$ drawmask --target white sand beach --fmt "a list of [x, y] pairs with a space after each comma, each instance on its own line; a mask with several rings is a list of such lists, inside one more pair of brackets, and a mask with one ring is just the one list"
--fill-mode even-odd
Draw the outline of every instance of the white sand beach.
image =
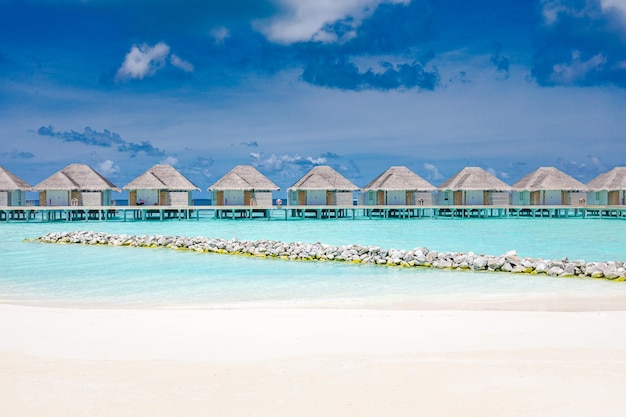
[[0, 304], [0, 402], [5, 416], [413, 416], [626, 416], [626, 331], [626, 311], [574, 312], [505, 311], [336, 310], [279, 309], [267, 310], [111, 310], [26, 307]]

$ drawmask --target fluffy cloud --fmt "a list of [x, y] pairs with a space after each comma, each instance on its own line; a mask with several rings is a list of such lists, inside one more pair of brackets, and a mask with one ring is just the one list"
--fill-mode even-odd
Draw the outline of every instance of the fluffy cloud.
[[146, 44], [139, 45], [133, 45], [130, 50], [126, 55], [123, 63], [116, 73], [115, 80], [119, 82], [134, 79], [141, 79], [152, 76], [159, 70], [163, 68], [167, 65], [167, 59], [169, 55], [171, 65], [186, 72], [192, 72], [194, 69], [193, 65], [174, 54], [170, 54], [170, 47], [161, 41], [152, 47]]
[[443, 175], [441, 174], [439, 170], [435, 165], [428, 163], [424, 163], [423, 166], [424, 170], [427, 172], [426, 179], [429, 181], [439, 181], [444, 179]]
[[321, 165], [326, 163], [326, 158], [322, 156], [318, 157], [301, 157], [300, 155], [278, 154], [273, 153], [269, 155], [255, 152], [249, 154], [252, 165], [260, 169], [271, 172], [279, 172], [284, 176], [295, 176], [309, 170], [316, 165]]
[[97, 165], [97, 171], [102, 175], [106, 177], [115, 177], [120, 171], [120, 167], [110, 160], [105, 160]]
[[194, 70], [194, 66], [190, 63], [189, 62], [182, 59], [178, 56], [174, 54], [170, 54], [170, 63], [175, 67], [185, 72], [193, 72]]
[[166, 164], [174, 166], [179, 162], [178, 158], [177, 158], [173, 156], [167, 156], [160, 161], [161, 164]]
[[532, 73], [539, 84], [548, 86], [559, 85], [585, 86], [613, 84], [626, 89], [626, 13], [626, 2], [617, 0], [584, 0], [580, 1], [560, 0], [543, 0], [542, 7], [544, 22], [535, 41], [535, 52]]
[[[267, 19], [257, 20], [255, 26], [272, 42], [287, 44], [312, 41], [329, 42], [342, 41], [354, 37], [356, 29], [362, 21], [374, 11], [380, 3], [408, 3], [408, 0], [345, 0], [341, 1], [331, 0], [276, 0], [282, 12], [277, 15]], [[339, 36], [337, 31], [331, 30], [330, 26], [337, 21], [343, 21], [343, 36]]]
[[353, 180], [361, 177], [360, 169], [353, 160], [347, 160], [336, 154], [328, 152], [317, 157], [309, 156], [303, 157], [299, 155], [281, 154], [274, 154], [266, 155], [262, 153], [250, 153], [250, 163], [263, 172], [269, 173], [279, 177], [283, 180], [296, 180], [314, 167], [320, 165], [329, 165], [348, 178]]

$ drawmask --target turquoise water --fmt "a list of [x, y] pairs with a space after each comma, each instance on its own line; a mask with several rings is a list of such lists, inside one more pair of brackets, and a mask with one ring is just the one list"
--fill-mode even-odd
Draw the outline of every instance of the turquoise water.
[[243, 308], [253, 307], [378, 308], [496, 308], [549, 309], [626, 309], [626, 284], [600, 280], [461, 271], [395, 268], [327, 262], [305, 262], [141, 248], [43, 244], [23, 241], [53, 231], [91, 230], [112, 233], [177, 235], [328, 243], [337, 245], [353, 243], [399, 249], [409, 249], [419, 246], [441, 251], [467, 251], [497, 255], [513, 249], [521, 256], [559, 259], [566, 257], [591, 261], [626, 260], [626, 222], [612, 219], [434, 219], [388, 220], [217, 220], [213, 219], [133, 222], [13, 223], [0, 224], [0, 300], [12, 303], [74, 307]]

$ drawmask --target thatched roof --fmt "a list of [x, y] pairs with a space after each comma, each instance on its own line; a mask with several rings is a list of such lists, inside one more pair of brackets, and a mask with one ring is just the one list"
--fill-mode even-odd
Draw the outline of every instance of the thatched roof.
[[552, 190], [575, 191], [586, 191], [588, 187], [575, 179], [554, 167], [541, 167], [521, 179], [512, 186], [513, 190], [518, 191], [541, 191]]
[[343, 191], [357, 191], [359, 188], [340, 174], [330, 166], [317, 166], [312, 169], [287, 190], [320, 190]]
[[480, 167], [466, 167], [452, 177], [447, 180], [438, 187], [439, 190], [451, 190], [455, 191], [459, 190], [466, 191], [479, 191], [483, 190], [488, 191], [510, 191], [511, 187], [496, 177]]
[[257, 169], [249, 165], [239, 165], [234, 168], [208, 188], [208, 191], [237, 190], [251, 191], [256, 190], [260, 191], [263, 190], [265, 191], [280, 190], [280, 188], [257, 170]]
[[26, 191], [31, 189], [30, 185], [21, 179], [16, 176], [12, 173], [1, 166], [0, 167], [0, 190], [7, 191], [22, 190]]
[[389, 191], [433, 191], [437, 188], [405, 166], [392, 166], [364, 187], [361, 191], [376, 191], [380, 190]]
[[201, 190], [173, 167], [167, 164], [156, 164], [144, 173], [123, 187], [124, 190], [152, 189], [161, 190], [184, 191]]
[[609, 191], [622, 190], [626, 190], [626, 167], [616, 167], [611, 170], [598, 176], [586, 184], [586, 185], [590, 191], [598, 191], [605, 190]]
[[57, 172], [33, 187], [33, 190], [39, 191], [48, 190], [71, 190], [94, 191], [112, 190], [120, 192], [119, 188], [87, 165], [83, 164], [71, 164]]

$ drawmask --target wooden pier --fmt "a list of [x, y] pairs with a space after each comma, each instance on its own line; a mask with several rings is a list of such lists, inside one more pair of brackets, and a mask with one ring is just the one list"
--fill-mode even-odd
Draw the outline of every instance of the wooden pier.
[[151, 221], [217, 219], [231, 220], [246, 219], [287, 220], [322, 219], [426, 219], [503, 218], [595, 218], [626, 219], [626, 206], [381, 206], [177, 206], [116, 206], [96, 207], [54, 206], [42, 207], [38, 206], [0, 207], [0, 222], [63, 222], [86, 221]]

